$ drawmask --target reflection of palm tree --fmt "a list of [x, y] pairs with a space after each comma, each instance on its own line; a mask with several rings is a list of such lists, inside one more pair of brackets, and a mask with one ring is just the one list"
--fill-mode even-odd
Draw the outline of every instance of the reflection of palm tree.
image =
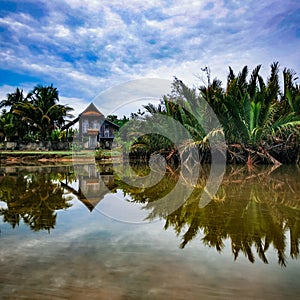
[[219, 198], [226, 196], [224, 201], [211, 201], [205, 208], [199, 208], [199, 199], [203, 191], [205, 181], [196, 188], [186, 202], [172, 213], [166, 217], [160, 207], [156, 205], [156, 201], [162, 197], [162, 193], [168, 192], [176, 181], [171, 179], [173, 175], [169, 174], [160, 183], [144, 191], [128, 186], [123, 183], [119, 183], [122, 189], [130, 195], [134, 201], [147, 204], [145, 208], [151, 210], [148, 218], [164, 217], [166, 221], [164, 229], [173, 228], [178, 236], [182, 234], [182, 242], [180, 246], [183, 248], [201, 233], [203, 233], [202, 243], [221, 252], [224, 247], [224, 240], [230, 238], [234, 259], [238, 258], [239, 253], [243, 253], [252, 263], [255, 259], [254, 248], [259, 258], [265, 263], [269, 263], [266, 254], [271, 244], [277, 252], [279, 265], [286, 265], [286, 232], [289, 231], [291, 248], [290, 257], [297, 258], [299, 254], [300, 224], [300, 207], [297, 196], [294, 191], [300, 190], [299, 182], [285, 176], [284, 183], [280, 169], [269, 168], [249, 171], [245, 168], [241, 168], [237, 173], [231, 172], [226, 174], [220, 192]]
[[5, 176], [2, 178], [0, 191], [1, 201], [6, 202], [7, 206], [12, 208], [10, 209], [0, 209], [0, 213], [4, 218], [4, 222], [9, 222], [14, 229], [17, 224], [18, 226], [22, 217], [19, 210], [15, 209], [15, 204], [17, 200], [26, 192], [26, 182], [25, 178], [19, 176], [15, 179], [9, 176]]
[[19, 173], [15, 181], [12, 177], [6, 176], [4, 177], [1, 183], [1, 198], [0, 200], [6, 202], [8, 208], [0, 210], [0, 214], [4, 216], [4, 222], [9, 222], [14, 227], [19, 224], [19, 220], [23, 219], [25, 224], [29, 225], [31, 229], [36, 230], [46, 229], [47, 230], [54, 228], [56, 221], [56, 211], [60, 209], [65, 209], [69, 207], [68, 199], [66, 199], [63, 188], [58, 183], [54, 183], [51, 179], [51, 174], [44, 173], [26, 174]]

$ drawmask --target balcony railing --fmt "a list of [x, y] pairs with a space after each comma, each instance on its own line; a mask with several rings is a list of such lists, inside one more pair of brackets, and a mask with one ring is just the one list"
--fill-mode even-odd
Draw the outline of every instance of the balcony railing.
[[110, 133], [106, 134], [100, 134], [99, 137], [101, 139], [113, 139], [114, 138], [114, 134]]

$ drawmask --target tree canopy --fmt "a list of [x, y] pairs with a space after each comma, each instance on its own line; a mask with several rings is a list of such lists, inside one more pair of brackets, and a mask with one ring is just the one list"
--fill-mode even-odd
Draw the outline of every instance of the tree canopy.
[[73, 116], [69, 113], [74, 109], [66, 105], [59, 104], [59, 98], [58, 91], [52, 84], [49, 86], [36, 85], [25, 97], [23, 90], [17, 88], [15, 92], [8, 94], [6, 99], [2, 100], [0, 104], [0, 108], [5, 108], [0, 117], [0, 130], [8, 141], [11, 141], [15, 139], [22, 140], [49, 140], [53, 131], [62, 127], [68, 118]]
[[[206, 72], [207, 84], [197, 87], [190, 88], [176, 77], [173, 82], [171, 94], [163, 97], [160, 104], [156, 106], [150, 103], [144, 107], [148, 113], [143, 117], [139, 118], [144, 120], [145, 124], [153, 119], [156, 114], [163, 114], [181, 123], [193, 138], [193, 144], [198, 146], [200, 151], [204, 154], [210, 152], [209, 137], [213, 135], [222, 133], [228, 146], [227, 152], [229, 161], [233, 161], [250, 163], [259, 162], [278, 164], [299, 162], [300, 118], [300, 87], [297, 81], [296, 73], [292, 69], [284, 68], [280, 77], [279, 62], [274, 62], [270, 68], [270, 75], [264, 80], [260, 74], [261, 65], [256, 66], [249, 75], [249, 70], [246, 65], [237, 75], [230, 66], [226, 87], [222, 88], [222, 82], [216, 78], [211, 80], [209, 68], [202, 69]], [[156, 135], [139, 137], [132, 147], [131, 152], [140, 152], [152, 153], [158, 151], [167, 151], [167, 157], [176, 152], [174, 146], [170, 146], [169, 142]], [[219, 122], [219, 128], [214, 128], [209, 132], [205, 132], [203, 125], [211, 122], [211, 115], [207, 109], [207, 103], [214, 112]], [[208, 159], [210, 155], [202, 155]], [[132, 126], [133, 130], [138, 130]]]

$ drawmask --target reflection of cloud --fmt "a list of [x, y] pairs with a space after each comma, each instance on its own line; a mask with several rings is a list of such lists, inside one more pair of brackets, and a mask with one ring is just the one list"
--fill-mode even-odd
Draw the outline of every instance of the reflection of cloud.
[[[28, 296], [28, 298], [60, 298], [97, 299], [101, 297], [107, 299], [120, 299], [126, 295], [135, 295], [135, 298], [143, 298], [166, 299], [198, 299], [200, 294], [202, 298], [224, 298], [224, 294], [231, 298], [261, 298], [265, 299], [284, 298], [298, 294], [297, 278], [299, 277], [299, 270], [297, 262], [293, 261], [287, 270], [282, 270], [272, 264], [268, 265], [255, 264], [255, 268], [248, 262], [246, 257], [241, 256], [238, 262], [233, 262], [230, 246], [226, 247], [221, 254], [206, 247], [201, 246], [200, 240], [183, 250], [177, 247], [178, 242], [174, 232], [161, 230], [162, 224], [150, 224], [138, 226], [122, 224], [111, 222], [103, 231], [103, 223], [99, 221], [93, 224], [88, 218], [81, 223], [74, 219], [70, 224], [73, 235], [46, 234], [42, 236], [34, 233], [18, 239], [14, 236], [8, 239], [1, 246], [1, 294], [3, 298], [20, 298]], [[79, 228], [88, 226], [89, 230], [85, 232]], [[275, 252], [272, 260], [276, 261]], [[26, 238], [27, 245], [23, 243]]]
[[0, 201], [0, 209], [7, 209], [7, 203]]
[[149, 223], [149, 220], [145, 220], [149, 215], [149, 211], [143, 209], [144, 205], [138, 203], [132, 202], [129, 196], [124, 197], [123, 191], [119, 190], [114, 194], [110, 194], [106, 195], [104, 199], [97, 205], [96, 210], [99, 212], [112, 219], [122, 223], [136, 224]]

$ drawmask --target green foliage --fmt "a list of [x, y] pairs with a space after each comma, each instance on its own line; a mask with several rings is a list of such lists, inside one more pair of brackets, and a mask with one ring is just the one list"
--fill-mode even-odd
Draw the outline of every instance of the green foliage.
[[[243, 149], [249, 153], [253, 151], [260, 157], [264, 156], [269, 161], [273, 163], [280, 163], [269, 152], [274, 146], [281, 145], [285, 147], [298, 149], [295, 141], [299, 140], [300, 116], [300, 87], [296, 82], [297, 78], [295, 72], [285, 68], [283, 72], [283, 83], [284, 89], [281, 93], [279, 82], [279, 62], [274, 62], [270, 68], [270, 75], [265, 81], [259, 74], [261, 64], [254, 68], [248, 81], [248, 67], [246, 66], [236, 75], [230, 66], [226, 89], [221, 88], [222, 83], [217, 79], [211, 80], [209, 68], [203, 69], [207, 76], [207, 86], [201, 86], [197, 89], [187, 87], [180, 79], [174, 78], [172, 93], [163, 97], [160, 105], [156, 106], [149, 104], [144, 107], [149, 115], [163, 114], [171, 117], [183, 125], [197, 143], [205, 148], [209, 147], [208, 138], [213, 132], [223, 133], [228, 145], [237, 144], [241, 145]], [[152, 151], [157, 151], [161, 148], [168, 149], [167, 144], [154, 136], [151, 140]], [[218, 119], [222, 128], [209, 127], [212, 121], [207, 104], [212, 108]], [[147, 137], [135, 141], [138, 145], [147, 144]], [[211, 132], [205, 132], [204, 128], [211, 128]], [[150, 116], [139, 119], [148, 120]]]
[[128, 118], [124, 115], [122, 119], [119, 119], [117, 115], [108, 115], [106, 119], [112, 122], [120, 127], [121, 127], [129, 121], [129, 118]]
[[[72, 117], [69, 112], [73, 110], [70, 106], [58, 104], [59, 100], [57, 89], [52, 86], [45, 86], [37, 85], [25, 98], [23, 94], [23, 91], [17, 88], [15, 92], [7, 95], [7, 99], [2, 100], [0, 107], [5, 107], [9, 108], [9, 112], [3, 111], [1, 117], [1, 124], [3, 124], [3, 118], [9, 119], [8, 118], [11, 114], [13, 118], [4, 125], [0, 125], [0, 129], [7, 139], [12, 139], [13, 136], [18, 138], [18, 140], [30, 140], [33, 138], [43, 140], [50, 140], [52, 136], [52, 131], [61, 128], [64, 124], [67, 118]], [[9, 122], [13, 122], [14, 126], [14, 132], [8, 129]]]

